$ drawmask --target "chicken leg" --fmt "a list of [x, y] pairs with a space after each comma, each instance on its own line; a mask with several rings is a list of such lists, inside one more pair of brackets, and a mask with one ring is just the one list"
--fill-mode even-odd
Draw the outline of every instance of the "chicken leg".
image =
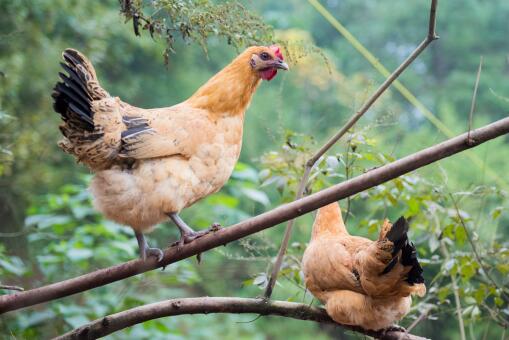
[[196, 232], [183, 221], [177, 213], [169, 213], [167, 214], [172, 221], [179, 229], [181, 234], [181, 238], [177, 243], [180, 248], [186, 243], [192, 242], [194, 240], [211, 232], [219, 229], [220, 225], [215, 222], [209, 229]]
[[144, 262], [148, 256], [152, 256], [156, 257], [158, 262], [160, 262], [161, 261], [163, 257], [163, 253], [161, 249], [157, 248], [150, 248], [143, 234], [139, 232], [135, 232], [139, 247], [140, 257]]

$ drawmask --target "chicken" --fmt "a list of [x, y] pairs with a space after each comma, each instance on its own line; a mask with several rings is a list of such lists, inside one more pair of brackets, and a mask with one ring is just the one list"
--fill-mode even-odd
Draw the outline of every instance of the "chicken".
[[163, 254], [160, 249], [149, 247], [143, 234], [152, 230], [155, 225], [169, 218], [181, 231], [180, 245], [203, 235], [208, 231], [194, 232], [179, 216], [180, 211], [207, 196], [218, 191], [228, 180], [238, 159], [241, 150], [244, 116], [253, 95], [261, 80], [271, 80], [279, 69], [289, 70], [278, 46], [254, 46], [247, 49], [201, 87], [187, 100], [171, 107], [151, 109], [144, 109], [132, 106], [111, 95], [100, 86], [93, 66], [84, 55], [74, 49], [66, 49], [63, 53], [64, 63], [60, 63], [67, 74], [58, 73], [62, 81], [57, 83], [53, 91], [54, 109], [63, 119], [60, 129], [64, 137], [58, 145], [95, 173], [90, 186], [94, 199], [94, 206], [109, 219], [133, 228], [139, 244], [140, 257], [155, 256], [160, 262]]
[[375, 330], [385, 329], [402, 318], [409, 312], [411, 304], [411, 295], [423, 296], [426, 291], [422, 275], [423, 271], [417, 260], [415, 246], [407, 239], [408, 223], [402, 216], [393, 226], [386, 220], [383, 224], [379, 237], [375, 242], [366, 238], [350, 235], [345, 227], [338, 203], [333, 203], [318, 210], [314, 224], [310, 242], [304, 253], [302, 263], [306, 286], [311, 293], [324, 304], [327, 312], [332, 319], [341, 324], [361, 326], [366, 329]]

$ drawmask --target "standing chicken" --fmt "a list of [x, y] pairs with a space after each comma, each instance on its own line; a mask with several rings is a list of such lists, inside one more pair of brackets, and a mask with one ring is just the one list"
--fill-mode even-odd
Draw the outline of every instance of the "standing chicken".
[[90, 187], [94, 200], [95, 207], [109, 219], [133, 228], [139, 244], [140, 257], [155, 256], [160, 262], [163, 254], [160, 249], [149, 247], [143, 235], [168, 217], [180, 228], [181, 237], [179, 243], [189, 242], [208, 231], [195, 232], [178, 216], [179, 212], [199, 200], [219, 190], [229, 178], [238, 159], [241, 150], [244, 114], [261, 79], [270, 80], [276, 75], [278, 69], [289, 70], [277, 46], [255, 46], [247, 49], [201, 87], [186, 101], [168, 108], [146, 109], [134, 107], [109, 94], [100, 86], [93, 66], [84, 55], [74, 49], [66, 49], [63, 54], [65, 63], [60, 63], [67, 74], [58, 73], [62, 81], [56, 84], [53, 94], [55, 111], [60, 114], [63, 122], [59, 127], [64, 137], [58, 144], [66, 152], [74, 155], [78, 162], [84, 163], [95, 174]]
[[361, 326], [366, 329], [377, 330], [389, 327], [402, 318], [409, 312], [411, 304], [411, 295], [416, 294], [423, 297], [426, 290], [422, 273], [422, 269], [417, 260], [415, 246], [407, 239], [408, 224], [402, 216], [393, 226], [386, 220], [383, 225], [378, 240], [374, 241], [361, 237], [351, 236], [344, 225], [339, 205], [334, 203], [319, 209], [313, 227], [311, 240], [304, 254], [302, 263], [306, 286], [314, 296], [324, 303], [327, 313], [338, 323]]

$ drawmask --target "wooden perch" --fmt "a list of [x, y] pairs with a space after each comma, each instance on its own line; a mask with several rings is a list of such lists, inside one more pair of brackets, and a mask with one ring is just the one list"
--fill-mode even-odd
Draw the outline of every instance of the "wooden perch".
[[[323, 323], [332, 323], [337, 325], [327, 314], [324, 309], [310, 306], [306, 304], [281, 301], [270, 301], [263, 299], [219, 297], [200, 297], [194, 298], [173, 299], [146, 305], [130, 309], [95, 320], [54, 339], [58, 340], [81, 339], [95, 339], [143, 322], [163, 317], [187, 314], [198, 314], [221, 313], [275, 315], [302, 320], [308, 320]], [[373, 331], [346, 325], [339, 325], [344, 328], [380, 339], [389, 340], [425, 340], [425, 338], [412, 335], [402, 331]]]
[[427, 165], [483, 143], [499, 136], [509, 133], [509, 116], [483, 127], [461, 135], [398, 160], [367, 172], [357, 177], [293, 202], [278, 207], [269, 211], [213, 233], [204, 236], [184, 246], [180, 249], [173, 247], [165, 249], [163, 260], [158, 264], [154, 258], [150, 258], [145, 262], [138, 259], [45, 286], [13, 294], [0, 296], [0, 313], [11, 311], [64, 297], [98, 287], [157, 268], [162, 267], [258, 232], [312, 211], [335, 201], [343, 199], [386, 182]]

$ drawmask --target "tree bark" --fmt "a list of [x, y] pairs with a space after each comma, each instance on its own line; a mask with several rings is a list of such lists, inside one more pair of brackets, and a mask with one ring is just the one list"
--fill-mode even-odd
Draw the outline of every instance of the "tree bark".
[[314, 210], [338, 200], [348, 197], [381, 184], [434, 162], [478, 145], [499, 136], [509, 133], [509, 116], [483, 127], [461, 135], [398, 160], [367, 172], [357, 177], [293, 202], [278, 207], [270, 211], [248, 219], [232, 226], [209, 234], [197, 239], [181, 248], [171, 247], [165, 250], [163, 260], [158, 263], [153, 257], [144, 262], [140, 260], [134, 260], [118, 265], [96, 271], [70, 279], [45, 286], [9, 295], [0, 296], [0, 313], [11, 311], [49, 301], [98, 287], [157, 268], [166, 266], [170, 264], [253, 234]]
[[84, 339], [96, 339], [137, 324], [147, 321], [163, 317], [187, 314], [198, 314], [221, 313], [274, 315], [303, 320], [307, 320], [324, 323], [332, 323], [353, 331], [384, 340], [425, 340], [425, 338], [409, 334], [403, 331], [373, 331], [354, 326], [342, 325], [337, 324], [329, 317], [324, 309], [310, 306], [306, 304], [281, 301], [270, 301], [263, 299], [219, 297], [200, 297], [194, 298], [173, 299], [137, 307], [101, 318], [84, 325], [54, 339], [57, 340]]

